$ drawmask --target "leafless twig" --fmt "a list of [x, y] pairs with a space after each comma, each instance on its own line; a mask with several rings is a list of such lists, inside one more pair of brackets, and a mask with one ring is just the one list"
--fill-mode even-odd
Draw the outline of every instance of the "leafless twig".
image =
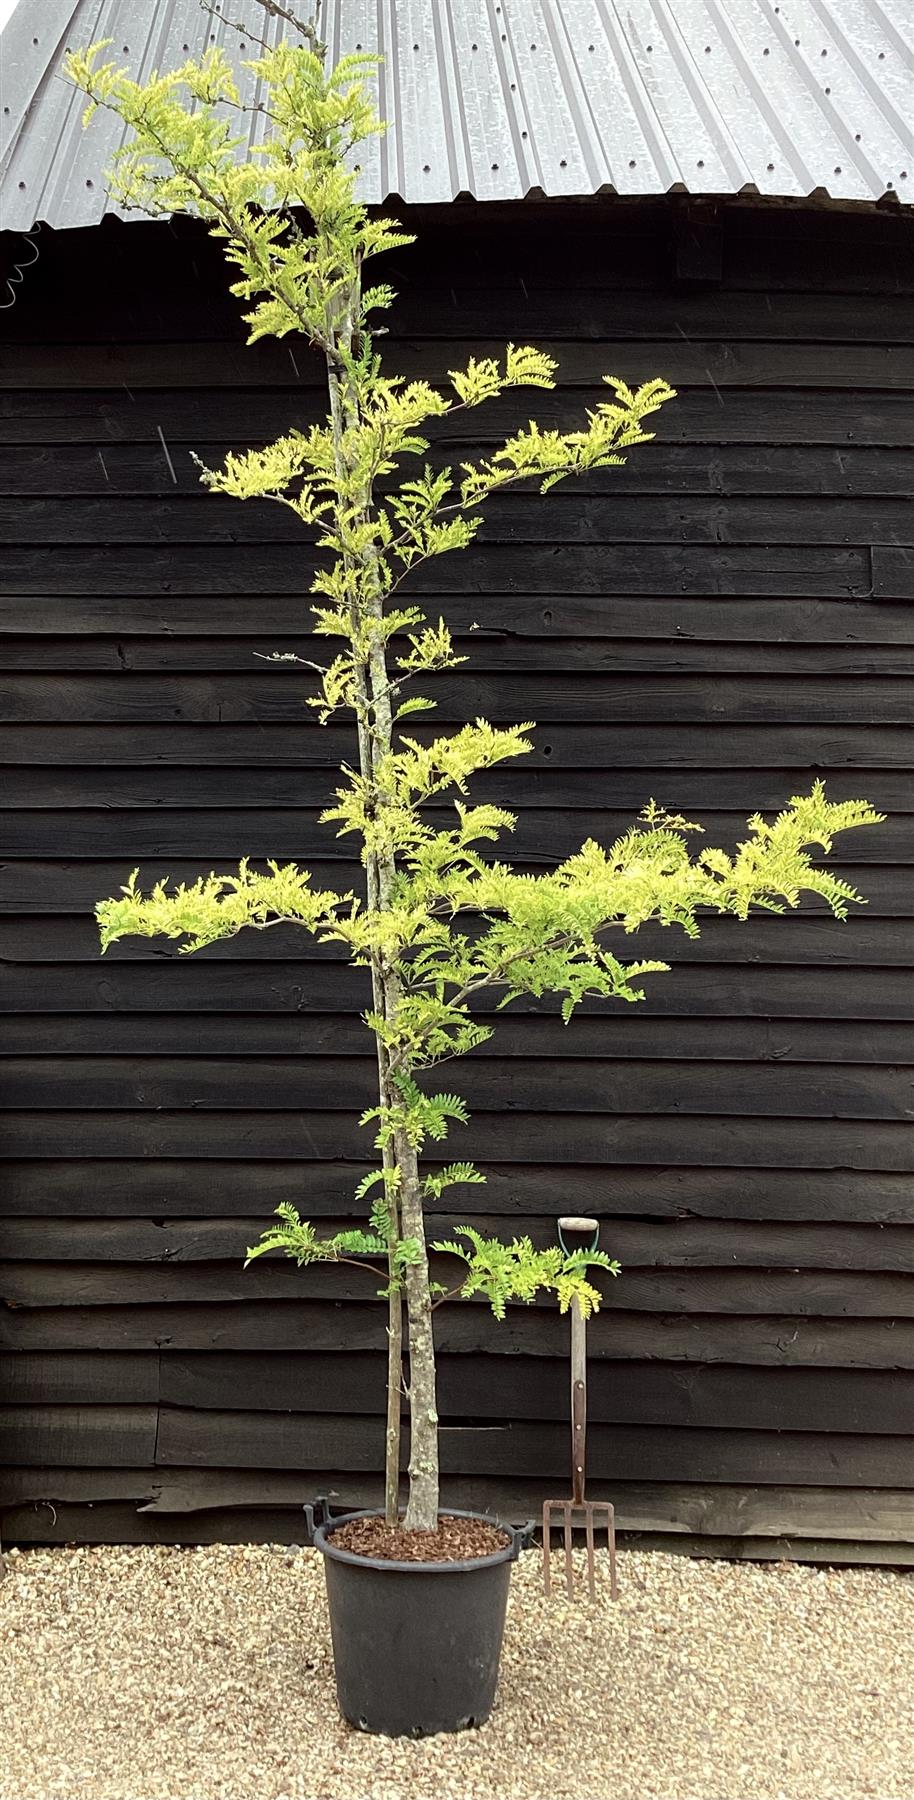
[[327, 45], [320, 39], [319, 30], [321, 0], [315, 0], [314, 14], [312, 20], [306, 21], [299, 19], [292, 9], [280, 3], [280, 0], [257, 0], [257, 2], [269, 16], [280, 19], [291, 25], [308, 43], [314, 54], [323, 60], [327, 52]]

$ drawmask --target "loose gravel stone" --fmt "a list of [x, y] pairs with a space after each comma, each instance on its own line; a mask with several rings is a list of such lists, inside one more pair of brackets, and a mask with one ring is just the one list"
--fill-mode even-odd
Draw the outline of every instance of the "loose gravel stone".
[[524, 1555], [514, 1573], [499, 1697], [493, 1718], [483, 1730], [413, 1742], [369, 1738], [345, 1727], [336, 1713], [321, 1560], [314, 1551], [291, 1556], [271, 1547], [218, 1546], [193, 1550], [151, 1547], [10, 1552], [0, 1601], [0, 1800], [408, 1800], [666, 1800], [914, 1800], [914, 1575], [889, 1571], [712, 1562], [631, 1550], [620, 1556], [621, 1599], [610, 1605], [606, 1561], [599, 1557], [599, 1603], [543, 1598], [539, 1555]]

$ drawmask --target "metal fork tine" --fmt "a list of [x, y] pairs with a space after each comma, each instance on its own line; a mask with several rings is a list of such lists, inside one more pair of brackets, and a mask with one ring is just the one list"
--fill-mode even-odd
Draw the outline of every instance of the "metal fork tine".
[[565, 1502], [563, 1509], [566, 1586], [567, 1597], [573, 1600], [574, 1592], [574, 1576], [572, 1550], [572, 1502]]
[[552, 1574], [552, 1537], [555, 1530], [561, 1531], [564, 1550], [566, 1592], [569, 1598], [574, 1598], [573, 1531], [583, 1525], [586, 1544], [586, 1570], [588, 1591], [591, 1599], [596, 1600], [596, 1534], [605, 1530], [610, 1569], [610, 1598], [618, 1600], [617, 1565], [614, 1508], [610, 1502], [579, 1502], [573, 1496], [567, 1500], [548, 1500], [544, 1502], [542, 1516], [543, 1568], [543, 1584], [545, 1597], [550, 1597], [554, 1590]]
[[595, 1571], [594, 1520], [592, 1507], [588, 1505], [586, 1509], [586, 1535], [587, 1575], [590, 1598], [596, 1600]]
[[543, 1554], [544, 1592], [546, 1597], [550, 1597], [552, 1592], [551, 1579], [551, 1508], [550, 1501], [545, 1501], [543, 1507]]

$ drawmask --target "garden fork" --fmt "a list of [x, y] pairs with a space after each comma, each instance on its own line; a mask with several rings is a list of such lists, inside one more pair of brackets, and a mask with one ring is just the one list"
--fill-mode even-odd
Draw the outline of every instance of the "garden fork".
[[[548, 1597], [552, 1591], [551, 1564], [551, 1534], [554, 1523], [561, 1526], [564, 1541], [566, 1590], [569, 1600], [574, 1598], [572, 1535], [574, 1526], [583, 1524], [586, 1542], [587, 1578], [590, 1597], [595, 1600], [595, 1531], [599, 1526], [606, 1530], [610, 1562], [610, 1593], [613, 1600], [617, 1599], [617, 1583], [614, 1508], [610, 1502], [588, 1502], [585, 1497], [586, 1427], [586, 1324], [579, 1302], [574, 1300], [571, 1307], [571, 1416], [572, 1438], [572, 1494], [569, 1500], [545, 1500], [543, 1508], [544, 1591]], [[565, 1235], [591, 1235], [591, 1248], [597, 1248], [599, 1223], [593, 1219], [565, 1216], [558, 1220], [559, 1241], [564, 1251], [580, 1246], [569, 1245]]]

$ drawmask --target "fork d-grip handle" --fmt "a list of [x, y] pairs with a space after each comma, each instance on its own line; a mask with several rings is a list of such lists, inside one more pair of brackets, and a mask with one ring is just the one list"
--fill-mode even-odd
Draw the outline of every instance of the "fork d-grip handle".
[[[574, 1504], [584, 1504], [586, 1473], [586, 1422], [587, 1404], [586, 1381], [586, 1324], [577, 1300], [571, 1305], [571, 1418], [572, 1440], [572, 1488]], [[590, 1248], [595, 1248], [599, 1237], [599, 1222], [591, 1217], [563, 1216], [558, 1221], [559, 1240], [566, 1252], [575, 1248], [572, 1238], [590, 1239]]]
[[559, 1242], [565, 1254], [584, 1247], [583, 1242], [569, 1242], [565, 1239], [590, 1238], [590, 1243], [586, 1246], [590, 1250], [596, 1250], [599, 1238], [599, 1221], [593, 1218], [577, 1216], [561, 1216], [557, 1222]]

